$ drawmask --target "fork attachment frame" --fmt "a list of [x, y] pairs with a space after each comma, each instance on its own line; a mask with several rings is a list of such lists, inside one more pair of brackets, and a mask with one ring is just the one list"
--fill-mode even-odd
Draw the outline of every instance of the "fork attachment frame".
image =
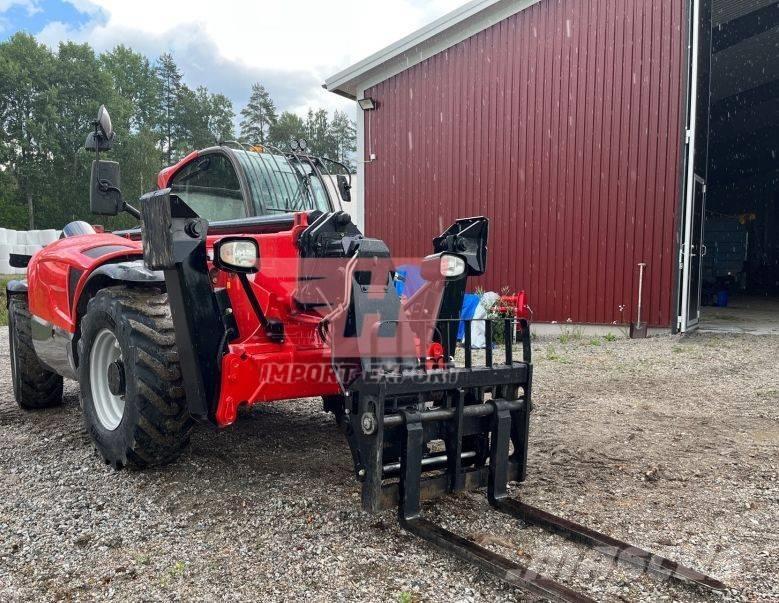
[[[375, 512], [400, 505], [400, 514], [407, 519], [418, 514], [421, 501], [452, 492], [471, 490], [491, 484], [504, 493], [508, 481], [524, 481], [526, 474], [529, 415], [531, 407], [532, 369], [527, 321], [520, 322], [525, 352], [523, 360], [514, 362], [510, 350], [501, 364], [495, 363], [490, 352], [483, 366], [473, 366], [473, 352], [466, 340], [466, 368], [450, 366], [439, 369], [421, 368], [390, 373], [366, 373], [351, 385], [346, 401], [345, 431], [352, 451], [357, 479], [362, 482], [362, 500], [365, 510]], [[514, 320], [505, 320], [506, 334], [514, 328]], [[490, 440], [500, 443], [500, 448], [490, 449]], [[506, 347], [510, 349], [512, 337], [507, 337]], [[509, 456], [509, 442], [513, 443], [513, 453]], [[468, 321], [465, 332], [471, 331]]]

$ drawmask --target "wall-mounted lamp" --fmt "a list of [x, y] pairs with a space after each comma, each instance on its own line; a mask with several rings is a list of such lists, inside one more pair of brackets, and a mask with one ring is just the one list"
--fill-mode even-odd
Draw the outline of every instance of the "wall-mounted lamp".
[[374, 111], [377, 107], [377, 102], [373, 98], [367, 97], [357, 101], [360, 107], [364, 111]]

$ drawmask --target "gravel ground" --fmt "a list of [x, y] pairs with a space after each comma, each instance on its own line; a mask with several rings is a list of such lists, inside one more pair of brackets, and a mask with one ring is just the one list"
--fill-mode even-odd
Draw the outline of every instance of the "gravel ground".
[[[236, 426], [222, 432], [200, 430], [179, 463], [148, 472], [114, 471], [99, 462], [81, 428], [77, 385], [67, 382], [64, 407], [34, 414], [20, 411], [12, 400], [7, 334], [1, 334], [0, 345], [0, 600], [217, 600], [521, 601], [523, 594], [436, 551], [400, 530], [391, 511], [374, 517], [359, 511], [358, 488], [352, 477], [347, 445], [315, 399], [266, 406], [245, 412]], [[778, 337], [696, 335], [686, 338], [660, 337], [645, 341], [535, 341], [536, 378], [529, 480], [514, 492], [535, 505], [586, 524], [716, 576], [733, 588], [726, 596], [661, 582], [609, 563], [584, 548], [489, 510], [483, 493], [468, 493], [426, 506], [426, 514], [443, 525], [599, 600], [779, 600], [779, 404]]]

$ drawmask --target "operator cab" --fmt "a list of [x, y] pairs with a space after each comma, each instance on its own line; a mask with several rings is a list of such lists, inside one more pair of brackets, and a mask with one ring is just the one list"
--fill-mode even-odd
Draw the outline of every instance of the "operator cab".
[[[339, 196], [344, 203], [351, 201], [351, 172], [347, 166], [333, 159], [314, 157], [306, 152], [306, 143], [303, 139], [291, 142], [289, 153], [260, 145], [247, 146], [237, 142], [226, 142], [214, 147], [192, 153], [173, 166], [163, 169], [158, 176], [158, 189], [169, 189], [200, 217], [217, 229], [246, 228], [290, 221], [295, 213], [316, 211], [327, 213], [340, 210]], [[108, 111], [101, 105], [93, 130], [86, 139], [85, 148], [95, 152], [90, 181], [90, 207], [93, 214], [112, 216], [125, 211], [140, 220], [141, 211], [124, 200], [120, 186], [120, 171], [118, 163], [100, 159], [100, 152], [111, 150], [115, 136]], [[331, 176], [325, 164], [337, 166], [347, 173]], [[132, 237], [140, 235], [140, 228], [114, 233]]]
[[325, 182], [328, 177], [320, 160], [306, 155], [267, 152], [258, 146], [247, 149], [222, 145], [191, 154], [178, 164], [161, 172], [158, 183], [160, 188], [170, 187], [172, 192], [184, 201], [200, 216], [211, 222], [235, 221], [252, 217], [281, 215], [304, 211], [332, 212], [338, 209], [337, 199], [333, 199]]

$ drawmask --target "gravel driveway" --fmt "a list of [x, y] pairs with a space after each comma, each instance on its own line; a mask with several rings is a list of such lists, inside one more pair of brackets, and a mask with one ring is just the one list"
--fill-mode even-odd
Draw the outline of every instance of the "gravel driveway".
[[[348, 446], [315, 399], [264, 406], [244, 413], [236, 426], [220, 433], [202, 428], [181, 460], [168, 468], [144, 472], [115, 472], [98, 460], [81, 428], [77, 385], [67, 381], [64, 407], [34, 414], [18, 410], [11, 393], [7, 332], [0, 334], [0, 600], [197, 600], [524, 601], [522, 594], [437, 552], [400, 530], [391, 511], [374, 517], [359, 511], [358, 487], [352, 478]], [[779, 337], [698, 335], [686, 338], [660, 337], [645, 341], [555, 340], [535, 341], [536, 378], [529, 480], [517, 491], [529, 502], [712, 574], [733, 587], [726, 599], [779, 600]], [[609, 563], [583, 548], [489, 510], [483, 493], [469, 493], [427, 506], [426, 515], [447, 527], [602, 600], [721, 600], [723, 596], [668, 584]]]

